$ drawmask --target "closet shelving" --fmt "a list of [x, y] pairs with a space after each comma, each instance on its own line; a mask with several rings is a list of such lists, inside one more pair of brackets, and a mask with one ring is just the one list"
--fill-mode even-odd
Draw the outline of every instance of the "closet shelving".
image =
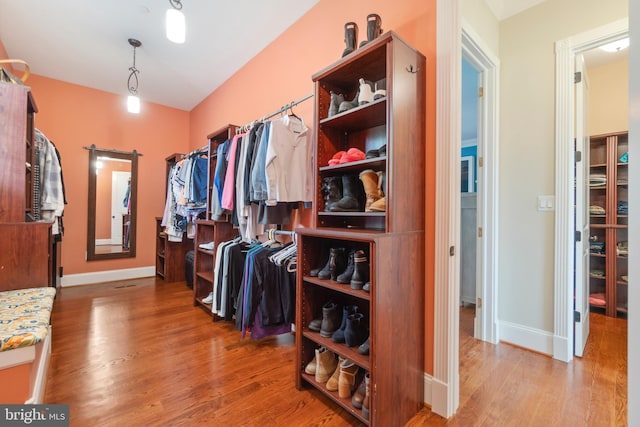
[[38, 182], [34, 173], [34, 122], [37, 109], [30, 88], [26, 86], [0, 82], [0, 139], [2, 146], [2, 152], [0, 178], [0, 231], [3, 237], [0, 246], [0, 290], [18, 289], [37, 284], [41, 286], [56, 285], [56, 276], [59, 266], [59, 260], [53, 252], [56, 246], [51, 235], [52, 223], [47, 221], [27, 221], [26, 218], [34, 219], [34, 186]]
[[[315, 388], [366, 425], [400, 425], [409, 420], [423, 405], [424, 339], [424, 307], [425, 141], [425, 57], [393, 32], [388, 32], [314, 75], [316, 111], [314, 129], [316, 136], [314, 143], [315, 193], [310, 228], [297, 227], [298, 248], [296, 336], [296, 385], [299, 390], [308, 385]], [[386, 175], [386, 212], [333, 212], [324, 208], [323, 178], [348, 174], [358, 174], [368, 168]], [[370, 413], [368, 419], [346, 399], [341, 398], [305, 372], [305, 368], [315, 355], [315, 350], [322, 346], [344, 358], [352, 359], [359, 367], [356, 387], [368, 371], [370, 378]], [[355, 348], [334, 342], [307, 328], [312, 320], [322, 318], [322, 306], [331, 300], [341, 305], [357, 305], [369, 327], [370, 355], [361, 355]], [[364, 249], [369, 261], [370, 292], [351, 289], [350, 285], [310, 276], [310, 271], [327, 263], [329, 248]], [[329, 117], [330, 92], [341, 93], [348, 100], [354, 99], [360, 78], [374, 82], [386, 81], [386, 96]], [[380, 148], [386, 144], [386, 155], [329, 167], [328, 162], [336, 152], [356, 148], [364, 152]]]
[[[626, 245], [628, 238], [628, 217], [627, 208], [618, 205], [628, 202], [628, 153], [628, 131], [592, 136], [590, 140], [590, 172], [591, 176], [590, 195], [590, 285], [591, 307], [613, 317], [627, 313], [628, 284], [627, 280], [628, 264]], [[594, 207], [600, 208], [597, 212]], [[594, 177], [597, 181], [594, 185]]]
[[[217, 147], [235, 134], [237, 126], [231, 124], [208, 135], [208, 185], [207, 206], [204, 219], [195, 220], [196, 230], [194, 249], [194, 281], [193, 290], [194, 306], [202, 306], [207, 313], [211, 314], [211, 304], [204, 302], [214, 288], [214, 271], [216, 248], [219, 243], [232, 239], [237, 233], [233, 228], [227, 216], [216, 220], [212, 219], [211, 189], [213, 185], [217, 160]], [[214, 249], [201, 248], [199, 244], [215, 242]]]
[[[193, 240], [188, 238], [185, 232], [183, 236], [180, 242], [170, 241], [162, 226], [162, 217], [156, 217], [156, 276], [161, 278], [167, 282], [176, 282], [185, 280], [185, 257], [187, 252], [193, 249]], [[183, 154], [175, 153], [165, 158], [166, 165], [165, 180], [165, 193], [167, 188], [169, 173], [174, 164], [182, 159]]]

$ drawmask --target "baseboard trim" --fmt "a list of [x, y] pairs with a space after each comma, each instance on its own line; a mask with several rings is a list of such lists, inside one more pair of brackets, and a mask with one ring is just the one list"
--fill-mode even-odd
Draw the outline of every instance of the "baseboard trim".
[[149, 266], [147, 267], [143, 267], [126, 269], [102, 271], [98, 272], [83, 273], [67, 275], [63, 276], [61, 282], [61, 287], [66, 287], [83, 285], [122, 280], [132, 279], [155, 276], [155, 266]]
[[501, 342], [509, 343], [517, 346], [547, 355], [553, 355], [554, 341], [553, 334], [549, 332], [504, 321], [499, 321], [499, 334]]
[[432, 405], [432, 392], [433, 378], [430, 374], [424, 373], [424, 379], [423, 377], [424, 387], [424, 392], [423, 396], [424, 404], [427, 406], [431, 407]]

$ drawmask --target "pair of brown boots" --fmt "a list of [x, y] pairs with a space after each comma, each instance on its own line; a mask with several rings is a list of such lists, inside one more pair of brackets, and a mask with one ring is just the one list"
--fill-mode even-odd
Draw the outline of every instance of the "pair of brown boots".
[[385, 194], [383, 189], [385, 177], [383, 172], [379, 171], [375, 171], [371, 169], [368, 169], [360, 172], [359, 177], [362, 182], [366, 197], [364, 212], [386, 212], [386, 201]]

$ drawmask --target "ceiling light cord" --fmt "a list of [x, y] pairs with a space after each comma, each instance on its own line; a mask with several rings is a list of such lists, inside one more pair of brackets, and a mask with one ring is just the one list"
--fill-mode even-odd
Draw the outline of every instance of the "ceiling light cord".
[[[128, 89], [131, 94], [136, 95], [137, 93], [139, 84], [138, 75], [140, 71], [136, 67], [136, 47], [140, 46], [140, 42], [134, 39], [129, 39], [129, 43], [133, 46], [133, 65], [129, 69], [130, 73], [127, 84], [128, 85]], [[134, 42], [131, 41], [134, 40]]]
[[140, 71], [136, 67], [136, 48], [141, 47], [141, 42], [136, 39], [131, 38], [127, 40], [133, 48], [133, 65], [129, 68], [130, 74], [127, 81], [128, 90], [130, 94], [127, 99], [127, 108], [130, 113], [138, 114], [140, 111], [140, 100], [137, 95], [139, 82], [138, 75]]

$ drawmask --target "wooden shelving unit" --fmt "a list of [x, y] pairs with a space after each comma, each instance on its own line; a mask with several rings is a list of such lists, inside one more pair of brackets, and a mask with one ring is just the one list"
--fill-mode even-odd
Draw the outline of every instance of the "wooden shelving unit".
[[[314, 75], [316, 105], [314, 159], [316, 192], [313, 207], [311, 228], [296, 228], [298, 243], [296, 342], [296, 385], [299, 390], [307, 385], [315, 388], [366, 425], [383, 426], [404, 424], [423, 407], [424, 337], [424, 247], [425, 107], [425, 57], [390, 31]], [[359, 173], [368, 168], [385, 175], [386, 212], [337, 212], [326, 209], [322, 183], [324, 178]], [[342, 399], [305, 372], [305, 366], [313, 359], [316, 349], [323, 346], [341, 357], [353, 360], [359, 366], [356, 387], [368, 371], [370, 378], [370, 413], [368, 419], [346, 399]], [[370, 354], [359, 354], [356, 347], [347, 347], [308, 329], [310, 321], [322, 317], [322, 307], [328, 301], [334, 301], [340, 306], [355, 304], [369, 326]], [[369, 264], [370, 292], [311, 276], [309, 272], [327, 261], [329, 247], [363, 250], [367, 255]], [[358, 90], [360, 78], [374, 82], [386, 81], [386, 96], [329, 117], [330, 92], [344, 94], [345, 99], [352, 100]], [[364, 152], [380, 148], [386, 144], [386, 154], [369, 159], [329, 166], [328, 162], [336, 152], [356, 148]]]
[[[592, 309], [602, 311], [608, 316], [626, 315], [628, 296], [628, 259], [624, 242], [628, 242], [628, 208], [618, 204], [628, 202], [628, 153], [625, 160], [624, 154], [628, 152], [628, 131], [594, 136], [590, 137], [590, 171], [592, 179], [597, 176], [602, 184], [590, 186], [590, 292]], [[601, 213], [593, 210], [595, 206], [602, 209]]]

